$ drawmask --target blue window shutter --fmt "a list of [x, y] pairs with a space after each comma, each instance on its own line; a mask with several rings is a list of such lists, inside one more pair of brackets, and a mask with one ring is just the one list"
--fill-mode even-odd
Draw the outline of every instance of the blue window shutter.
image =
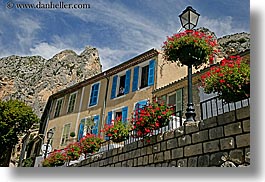
[[93, 85], [92, 88], [90, 102], [89, 106], [92, 106], [97, 104], [99, 91], [99, 85], [101, 84], [97, 83]]
[[154, 81], [155, 67], [155, 60], [151, 60], [149, 63], [149, 67], [148, 80], [148, 86], [153, 85], [154, 85]]
[[125, 123], [127, 122], [128, 108], [129, 107], [123, 107], [122, 110], [122, 122]]
[[82, 119], [79, 126], [78, 138], [78, 142], [83, 136], [84, 129], [85, 119]]
[[116, 93], [117, 81], [118, 77], [116, 74], [113, 78], [112, 85], [111, 95], [111, 99], [112, 99], [116, 97]]
[[130, 89], [130, 84], [131, 70], [127, 70], [126, 72], [125, 85], [125, 92], [123, 93], [128, 94]]
[[106, 124], [110, 125], [111, 124], [112, 116], [112, 111], [108, 112], [107, 120]]
[[97, 116], [94, 116], [94, 124], [96, 125], [93, 126], [92, 133], [96, 135], [98, 134], [99, 118], [99, 115], [95, 115]]
[[138, 82], [139, 70], [139, 66], [135, 66], [137, 67], [134, 67], [133, 82], [132, 90], [133, 92], [137, 90], [138, 90]]

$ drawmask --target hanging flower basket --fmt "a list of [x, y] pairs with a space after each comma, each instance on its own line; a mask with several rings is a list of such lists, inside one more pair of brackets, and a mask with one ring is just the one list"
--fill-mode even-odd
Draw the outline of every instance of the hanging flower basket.
[[217, 44], [217, 41], [211, 36], [209, 36], [201, 32], [193, 30], [187, 30], [184, 32], [179, 33], [167, 38], [167, 41], [165, 41], [163, 47], [162, 45], [163, 55], [164, 59], [168, 61], [175, 62], [180, 65], [193, 65], [196, 67], [208, 62], [213, 59], [213, 53], [215, 52], [214, 48]]
[[228, 59], [222, 59], [220, 66], [212, 67], [210, 71], [206, 72], [205, 74], [201, 76], [201, 82], [204, 89], [205, 93], [218, 93], [219, 99], [223, 99], [226, 103], [230, 103], [235, 102], [246, 99], [250, 97], [250, 66], [248, 62], [243, 60], [238, 56], [232, 56]]
[[74, 143], [69, 144], [66, 148], [65, 150], [68, 158], [70, 160], [76, 160], [80, 157], [82, 150], [81, 152], [81, 147], [79, 143], [78, 142], [74, 142]]
[[45, 167], [55, 167], [64, 165], [67, 160], [67, 154], [62, 150], [56, 150], [54, 151], [48, 155], [48, 157], [42, 161], [42, 166]]

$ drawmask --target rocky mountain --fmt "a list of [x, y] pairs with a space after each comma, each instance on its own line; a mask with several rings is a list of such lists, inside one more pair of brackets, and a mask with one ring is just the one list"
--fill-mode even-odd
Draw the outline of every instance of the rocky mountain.
[[34, 112], [40, 117], [44, 109], [47, 99], [48, 101], [49, 96], [58, 91], [89, 78], [101, 72], [102, 72], [102, 66], [99, 59], [99, 55], [97, 49], [89, 46], [78, 56], [73, 50], [66, 50], [59, 53], [50, 59], [45, 59], [39, 56], [27, 56], [23, 57], [14, 55], [0, 59], [0, 100], [14, 99], [18, 99], [23, 101], [33, 108]]
[[250, 33], [243, 32], [239, 33], [232, 34], [230, 35], [226, 35], [222, 37], [217, 38], [217, 36], [216, 37], [215, 33], [204, 27], [201, 27], [196, 30], [204, 32], [205, 34], [213, 36], [216, 40], [217, 39], [218, 47], [219, 52], [218, 57], [223, 57], [225, 56], [237, 54], [245, 51], [249, 49], [250, 49]]

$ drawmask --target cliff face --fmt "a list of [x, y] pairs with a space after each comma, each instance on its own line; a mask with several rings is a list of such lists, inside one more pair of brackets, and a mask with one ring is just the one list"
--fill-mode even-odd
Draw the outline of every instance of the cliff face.
[[96, 48], [86, 47], [84, 51], [78, 56], [73, 50], [66, 50], [57, 54], [51, 59], [47, 60], [39, 56], [28, 56], [24, 57], [16, 56], [11, 56], [0, 59], [0, 100], [17, 99], [24, 101], [33, 108], [34, 112], [40, 117], [44, 109], [47, 99], [48, 101], [49, 96], [58, 91], [89, 78], [101, 72], [102, 68], [99, 58], [98, 52]]

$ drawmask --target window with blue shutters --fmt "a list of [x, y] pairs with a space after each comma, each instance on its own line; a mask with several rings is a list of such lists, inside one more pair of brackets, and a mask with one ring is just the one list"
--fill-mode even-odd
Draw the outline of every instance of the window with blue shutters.
[[113, 77], [112, 84], [111, 95], [111, 99], [115, 98], [116, 96], [116, 92], [118, 77], [118, 75], [116, 75]]
[[133, 79], [133, 85], [132, 90], [133, 92], [139, 89], [145, 88], [149, 86], [154, 85], [155, 73], [155, 60], [151, 60], [147, 65], [146, 63], [139, 66], [137, 66], [134, 68]]
[[94, 84], [93, 84], [91, 88], [90, 101], [89, 106], [92, 106], [97, 105], [98, 101], [99, 92], [100, 84], [101, 83], [96, 83]]
[[95, 117], [94, 115], [94, 125], [92, 129], [92, 134], [98, 135], [99, 119], [100, 119], [99, 116], [100, 115], [96, 115]]
[[84, 128], [86, 119], [84, 118], [83, 118], [80, 123], [79, 126], [78, 137], [78, 141], [83, 137], [84, 133]]
[[140, 101], [136, 103], [135, 102], [134, 112], [134, 114], [135, 112], [134, 117], [140, 118], [140, 113], [139, 113], [141, 109], [143, 109], [147, 104], [147, 100], [143, 100], [141, 101]]
[[127, 123], [128, 111], [128, 107], [123, 107], [122, 110], [122, 121], [123, 123]]
[[111, 95], [111, 99], [122, 96], [129, 93], [130, 89], [130, 84], [131, 70], [127, 70], [126, 73], [122, 73], [114, 76], [112, 82]]
[[132, 90], [133, 92], [138, 90], [138, 85], [139, 71], [139, 66], [135, 66], [137, 67], [134, 67], [133, 79], [133, 83]]

